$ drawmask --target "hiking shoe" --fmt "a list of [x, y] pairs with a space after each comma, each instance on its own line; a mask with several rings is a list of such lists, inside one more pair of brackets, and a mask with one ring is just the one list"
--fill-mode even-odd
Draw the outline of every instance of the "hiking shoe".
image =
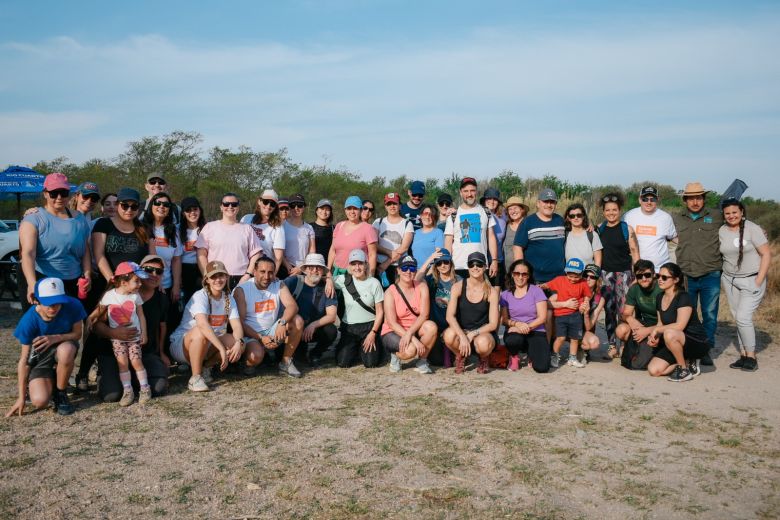
[[568, 359], [567, 364], [568, 366], [572, 366], [578, 368], [583, 368], [586, 366], [582, 362], [578, 360], [576, 356], [574, 356], [570, 355]]
[[673, 382], [683, 382], [692, 380], [693, 376], [688, 369], [677, 365], [671, 375], [666, 379]]
[[742, 369], [744, 366], [745, 360], [748, 359], [747, 356], [740, 356], [740, 358], [734, 362], [729, 365], [730, 368], [735, 369]]
[[391, 353], [389, 369], [391, 373], [399, 373], [402, 369], [401, 362], [396, 353]]
[[605, 358], [606, 359], [614, 359], [620, 356], [620, 352], [615, 344], [609, 344]]
[[193, 392], [205, 392], [209, 391], [209, 387], [206, 383], [204, 379], [201, 375], [194, 375], [189, 378], [188, 384], [188, 389]]
[[559, 368], [560, 362], [560, 358], [558, 353], [553, 352], [551, 355], [550, 364], [552, 368]]
[[76, 376], [76, 390], [80, 393], [85, 393], [89, 391], [88, 376]]
[[303, 377], [302, 375], [295, 365], [292, 359], [288, 362], [284, 362], [283, 360], [278, 364], [278, 368], [281, 373], [285, 374], [290, 377], [297, 378]]
[[465, 371], [465, 365], [466, 359], [465, 357], [458, 354], [455, 359], [455, 374], [463, 374]]
[[427, 359], [417, 359], [415, 370], [421, 374], [432, 374], [433, 372], [429, 364]]
[[480, 357], [478, 361], [478, 365], [476, 371], [477, 373], [482, 374], [487, 374], [489, 371], [489, 367], [488, 358], [486, 357], [484, 358]]
[[210, 384], [213, 383], [214, 379], [212, 369], [213, 371], [212, 367], [203, 367], [201, 373], [201, 375], [203, 379], [206, 384]]
[[511, 371], [517, 371], [521, 368], [520, 360], [519, 356], [515, 355], [511, 355], [510, 361], [508, 369]]
[[581, 362], [583, 365], [587, 365], [588, 361], [588, 351], [582, 350], [578, 350], [577, 354], [576, 355], [577, 360]]
[[151, 389], [148, 385], [145, 387], [141, 387], [139, 391], [139, 397], [138, 401], [139, 405], [144, 405], [152, 399], [152, 394]]
[[700, 364], [699, 366], [699, 360], [694, 359], [690, 361], [687, 367], [688, 370], [694, 378], [701, 374]]
[[120, 406], [124, 407], [128, 406], [132, 404], [135, 398], [134, 392], [132, 388], [125, 388], [122, 397], [119, 402]]
[[756, 358], [748, 357], [746, 357], [742, 368], [743, 371], [750, 371], [752, 372], [757, 371], [758, 367], [757, 360]]
[[700, 363], [701, 365], [706, 366], [711, 366], [715, 365], [709, 353], [707, 353], [701, 358]]
[[76, 407], [70, 402], [66, 391], [62, 390], [55, 389], [53, 397], [53, 401], [54, 407], [57, 413], [64, 416], [69, 415], [75, 412]]

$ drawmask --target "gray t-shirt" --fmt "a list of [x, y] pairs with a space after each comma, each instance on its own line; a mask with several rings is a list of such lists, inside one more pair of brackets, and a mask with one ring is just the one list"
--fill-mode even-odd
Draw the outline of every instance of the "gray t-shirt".
[[743, 246], [743, 260], [738, 270], [737, 266], [739, 251], [739, 230], [733, 231], [726, 225], [719, 228], [720, 250], [723, 257], [723, 272], [732, 276], [743, 276], [757, 273], [760, 266], [760, 256], [757, 252], [757, 248], [767, 243], [767, 238], [762, 228], [753, 222], [746, 220], [744, 225]]
[[593, 239], [592, 244], [589, 240], [587, 232], [577, 235], [570, 231], [567, 237], [565, 245], [565, 256], [567, 261], [572, 258], [578, 258], [586, 264], [590, 264], [594, 263], [594, 251], [599, 251], [603, 249], [600, 239], [597, 233], [593, 232]]

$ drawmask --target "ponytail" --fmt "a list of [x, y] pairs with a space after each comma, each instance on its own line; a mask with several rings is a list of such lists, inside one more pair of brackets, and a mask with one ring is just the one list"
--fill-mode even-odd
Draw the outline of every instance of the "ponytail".
[[739, 228], [739, 251], [737, 265], [737, 269], [740, 269], [743, 260], [744, 236], [744, 231], [746, 219], [745, 219], [744, 214], [740, 221]]

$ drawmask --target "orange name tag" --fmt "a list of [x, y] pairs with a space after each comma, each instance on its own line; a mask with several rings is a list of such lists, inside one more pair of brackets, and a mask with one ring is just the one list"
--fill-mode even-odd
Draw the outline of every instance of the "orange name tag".
[[638, 225], [635, 229], [636, 235], [653, 236], [657, 236], [657, 230], [656, 226]]
[[255, 302], [255, 312], [258, 313], [272, 311], [276, 309], [275, 300], [271, 299]]
[[188, 252], [194, 251], [195, 249], [195, 247], [194, 246], [196, 241], [194, 240], [190, 241], [187, 241], [185, 244], [184, 250]]
[[167, 238], [161, 237], [156, 237], [155, 240], [155, 246], [162, 247], [167, 247], [169, 246], [169, 242]]
[[228, 318], [224, 315], [209, 315], [209, 322], [210, 326], [215, 327], [219, 327], [224, 326]]

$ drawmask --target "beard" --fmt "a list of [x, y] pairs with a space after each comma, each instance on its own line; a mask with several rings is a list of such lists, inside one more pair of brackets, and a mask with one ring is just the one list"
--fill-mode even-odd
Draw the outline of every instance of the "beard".
[[315, 285], [318, 285], [322, 279], [322, 275], [316, 274], [318, 275], [308, 275], [309, 281]]

